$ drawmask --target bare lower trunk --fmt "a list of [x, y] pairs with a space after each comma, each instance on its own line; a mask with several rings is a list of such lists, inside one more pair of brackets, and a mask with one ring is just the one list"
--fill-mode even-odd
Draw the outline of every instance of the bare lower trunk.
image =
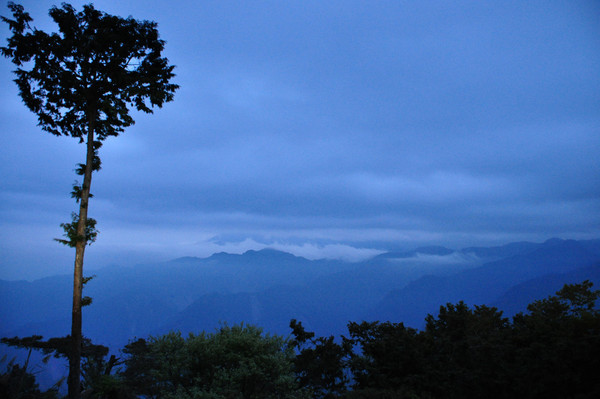
[[69, 358], [68, 394], [69, 399], [80, 399], [80, 369], [81, 357], [82, 335], [82, 309], [81, 305], [83, 278], [83, 262], [85, 247], [85, 243], [76, 245], [76, 252], [74, 272], [73, 299], [71, 332], [72, 346]]
[[83, 183], [82, 185], [77, 233], [76, 251], [74, 269], [72, 320], [71, 334], [72, 346], [69, 358], [68, 399], [81, 399], [81, 393], [80, 378], [81, 372], [82, 332], [82, 299], [83, 277], [83, 265], [85, 248], [87, 243], [86, 238], [86, 231], [88, 208], [88, 204], [92, 174], [94, 155], [94, 129], [95, 113], [91, 112], [88, 128], [86, 163]]

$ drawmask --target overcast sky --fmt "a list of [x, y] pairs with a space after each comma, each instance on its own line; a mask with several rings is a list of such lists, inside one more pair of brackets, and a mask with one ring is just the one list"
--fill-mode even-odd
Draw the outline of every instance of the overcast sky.
[[[119, 137], [108, 139], [100, 152], [104, 168], [93, 177], [90, 215], [98, 220], [99, 238], [86, 252], [86, 268], [166, 260], [182, 256], [207, 256], [217, 251], [238, 252], [270, 246], [310, 258], [339, 257], [358, 259], [386, 250], [436, 244], [452, 247], [501, 244], [519, 240], [542, 241], [552, 237], [584, 239], [600, 237], [600, 3], [596, 1], [188, 1], [94, 1], [96, 8], [111, 14], [157, 21], [170, 63], [177, 65], [175, 82], [181, 86], [173, 101], [151, 115], [134, 115], [137, 123]], [[72, 271], [74, 252], [52, 241], [76, 206], [69, 193], [76, 178], [75, 165], [84, 161], [85, 148], [77, 140], [44, 133], [19, 99], [10, 61], [0, 58], [0, 279], [26, 279]], [[46, 12], [58, 1], [21, 1], [39, 29], [56, 31]], [[2, 46], [9, 34], [6, 24], [1, 25]], [[78, 10], [87, 2], [73, 1]], [[0, 14], [10, 16], [4, 5]]]

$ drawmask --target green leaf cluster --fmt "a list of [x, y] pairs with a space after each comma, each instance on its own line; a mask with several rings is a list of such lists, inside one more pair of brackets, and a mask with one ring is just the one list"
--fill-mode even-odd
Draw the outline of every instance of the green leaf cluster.
[[74, 212], [71, 214], [72, 218], [72, 223], [61, 223], [60, 225], [64, 232], [63, 236], [67, 239], [53, 239], [56, 241], [64, 245], [74, 248], [77, 244], [77, 242], [84, 241], [87, 245], [91, 245], [96, 240], [98, 232], [96, 228], [97, 221], [92, 218], [86, 218], [85, 236], [81, 236], [77, 234], [77, 227], [79, 220], [79, 216]]
[[128, 356], [124, 376], [127, 383], [137, 394], [150, 398], [188, 398], [192, 399], [219, 398], [296, 398], [307, 397], [296, 383], [292, 365], [294, 354], [282, 337], [263, 334], [262, 330], [253, 326], [236, 325], [231, 327], [224, 325], [215, 333], [191, 334], [186, 338], [175, 332], [146, 340], [141, 339], [131, 343], [125, 347], [124, 351]]

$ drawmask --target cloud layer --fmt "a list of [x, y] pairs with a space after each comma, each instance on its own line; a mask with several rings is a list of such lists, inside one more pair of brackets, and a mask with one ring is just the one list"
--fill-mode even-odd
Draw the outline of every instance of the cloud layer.
[[[95, 1], [96, 8], [120, 15], [157, 21], [181, 88], [174, 101], [150, 116], [136, 115], [137, 124], [102, 147], [103, 169], [94, 177], [91, 213], [99, 222], [100, 238], [88, 252], [90, 265], [203, 255], [211, 251], [253, 249], [272, 246], [308, 256], [359, 258], [382, 250], [436, 243], [455, 247], [523, 240], [544, 240], [553, 236], [584, 238], [600, 236], [600, 74], [600, 9], [592, 2], [505, 2], [501, 3], [445, 2], [271, 2], [256, 4], [233, 2], [125, 2]], [[71, 139], [51, 137], [37, 128], [35, 118], [20, 102], [7, 59], [0, 63], [1, 114], [0, 165], [3, 177], [0, 199], [1, 279], [71, 270], [71, 253], [49, 247], [75, 206], [67, 196], [84, 149]], [[56, 29], [46, 16], [51, 1], [23, 1], [39, 29]], [[2, 25], [0, 32], [6, 38], [9, 31]]]

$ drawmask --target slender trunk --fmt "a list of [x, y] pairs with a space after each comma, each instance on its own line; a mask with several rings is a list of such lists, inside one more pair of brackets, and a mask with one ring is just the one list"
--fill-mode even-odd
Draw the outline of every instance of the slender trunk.
[[72, 347], [69, 359], [68, 394], [68, 399], [80, 399], [81, 395], [80, 377], [81, 371], [82, 333], [82, 310], [83, 264], [85, 248], [87, 243], [86, 239], [86, 231], [88, 208], [88, 204], [95, 151], [94, 150], [94, 136], [96, 113], [94, 109], [89, 112], [86, 163], [83, 183], [82, 185], [77, 233], [78, 239], [75, 246], [76, 250], [74, 269], [73, 300], [71, 336], [72, 342]]

